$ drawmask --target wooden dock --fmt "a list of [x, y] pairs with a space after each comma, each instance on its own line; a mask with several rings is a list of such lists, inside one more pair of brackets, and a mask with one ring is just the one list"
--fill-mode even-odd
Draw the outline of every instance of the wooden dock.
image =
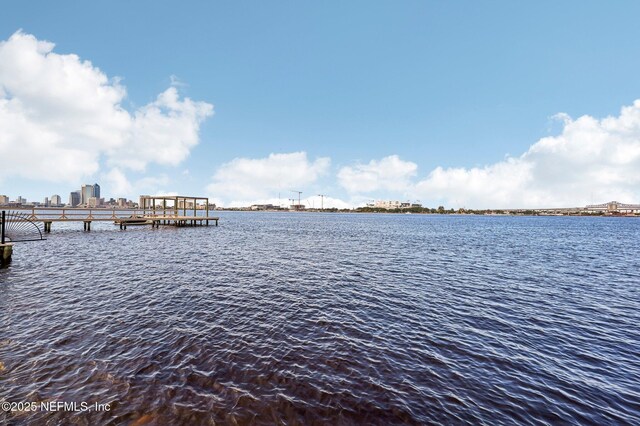
[[208, 226], [210, 221], [215, 223], [215, 226], [218, 226], [219, 217], [205, 216], [173, 216], [145, 215], [147, 216], [123, 218], [117, 219], [113, 222], [120, 225], [120, 229], [125, 229], [129, 226], [151, 225], [152, 227], [158, 228], [162, 225], [171, 225], [180, 227], [191, 226]]
[[82, 222], [84, 231], [91, 231], [91, 222], [112, 222], [124, 230], [129, 226], [141, 226], [150, 225], [154, 228], [158, 228], [162, 225], [182, 227], [189, 226], [207, 226], [211, 223], [218, 227], [219, 217], [215, 216], [169, 215], [159, 215], [147, 214], [143, 215], [141, 211], [133, 210], [101, 209], [48, 209], [37, 208], [33, 209], [12, 209], [10, 210], [22, 212], [25, 218], [20, 220], [43, 224], [45, 233], [50, 233], [54, 222]]
[[[164, 226], [186, 227], [191, 226], [207, 226], [212, 222], [218, 227], [219, 217], [209, 215], [209, 198], [199, 197], [171, 196], [140, 196], [140, 209], [92, 208], [11, 208], [10, 211], [18, 212], [17, 217], [12, 220], [44, 224], [44, 233], [50, 233], [54, 222], [82, 222], [84, 231], [91, 231], [91, 222], [100, 222], [111, 221], [123, 230], [130, 226], [144, 226], [149, 225], [153, 228]], [[205, 202], [198, 205], [198, 201]]]

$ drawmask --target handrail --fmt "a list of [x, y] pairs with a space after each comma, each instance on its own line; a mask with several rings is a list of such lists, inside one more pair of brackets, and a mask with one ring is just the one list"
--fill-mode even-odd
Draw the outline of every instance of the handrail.
[[150, 218], [154, 218], [169, 219], [175, 217], [182, 217], [181, 210], [168, 209], [155, 212], [143, 209], [85, 208], [30, 208], [9, 208], [8, 211], [26, 211], [30, 220], [40, 221], [44, 222], [61, 220], [80, 221], [84, 220], [88, 221], [95, 220], [112, 220], [125, 219], [134, 216], [140, 216]]

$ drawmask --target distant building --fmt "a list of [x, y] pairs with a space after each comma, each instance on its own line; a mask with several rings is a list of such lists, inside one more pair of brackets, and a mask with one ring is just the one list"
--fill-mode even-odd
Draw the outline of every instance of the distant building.
[[406, 202], [381, 200], [377, 200], [373, 205], [366, 205], [369, 207], [381, 208], [390, 210], [393, 209], [408, 209], [414, 207], [422, 207], [422, 205], [417, 203], [412, 204], [412, 203], [408, 201]]
[[375, 202], [374, 206], [375, 208], [392, 209], [397, 209], [401, 208], [401, 204], [403, 204], [399, 201], [391, 201], [379, 200]]
[[83, 205], [87, 205], [89, 201], [89, 198], [94, 197], [94, 192], [93, 185], [82, 185], [81, 190], [81, 204]]
[[90, 197], [87, 202], [86, 206], [90, 208], [94, 208], [98, 206], [99, 204], [99, 199], [95, 197]]
[[127, 207], [127, 199], [125, 198], [118, 198], [117, 203], [118, 207], [123, 208]]
[[82, 185], [80, 193], [81, 193], [81, 197], [80, 204], [84, 205], [88, 205], [90, 198], [95, 197], [96, 199], [100, 199], [100, 185], [96, 183], [92, 185], [88, 184]]
[[54, 207], [58, 207], [62, 205], [61, 197], [58, 195], [52, 195], [50, 201], [49, 205]]
[[22, 196], [18, 196], [17, 200], [16, 198], [16, 203], [22, 205], [28, 204], [27, 203], [27, 199], [23, 198]]
[[50, 203], [49, 205], [49, 199], [50, 198], [46, 197], [45, 196], [43, 204], [45, 207], [49, 207]]
[[181, 209], [192, 209], [194, 208], [194, 204], [193, 201], [183, 200], [179, 200], [178, 203], [178, 208]]
[[[272, 204], [255, 204], [250, 206], [250, 209], [254, 211], [261, 210], [274, 210], [279, 208]], [[214, 207], [215, 209], [215, 204]]]
[[69, 198], [69, 203], [68, 203], [71, 207], [75, 207], [78, 206], [81, 202], [81, 191], [73, 191], [72, 193], [71, 191]]
[[0, 195], [0, 205], [4, 205], [9, 204], [9, 197], [5, 195]]
[[139, 208], [145, 209], [151, 207], [151, 200], [148, 199], [149, 195], [141, 195], [139, 198]]

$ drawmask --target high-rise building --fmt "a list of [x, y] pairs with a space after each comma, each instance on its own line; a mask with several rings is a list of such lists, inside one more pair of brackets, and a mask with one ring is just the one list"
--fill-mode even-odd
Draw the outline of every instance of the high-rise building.
[[70, 193], [69, 200], [69, 204], [71, 207], [75, 207], [79, 205], [81, 202], [81, 191], [74, 191]]
[[0, 205], [9, 204], [9, 198], [5, 195], [0, 195]]
[[27, 199], [23, 198], [22, 196], [18, 196], [18, 199], [17, 197], [16, 202], [19, 204], [23, 204], [21, 205], [27, 204]]
[[58, 195], [52, 195], [50, 201], [50, 205], [56, 207], [61, 206], [62, 204], [61, 197]]
[[83, 205], [87, 205], [89, 200], [89, 198], [94, 197], [94, 189], [93, 185], [85, 184], [87, 185], [82, 185], [81, 190], [81, 204]]
[[49, 198], [47, 197], [44, 198], [44, 203], [43, 203], [45, 207], [49, 207]]
[[92, 185], [88, 184], [82, 185], [81, 190], [81, 199], [80, 201], [82, 205], [87, 205], [90, 198], [95, 197], [96, 199], [100, 199], [100, 184], [96, 183]]

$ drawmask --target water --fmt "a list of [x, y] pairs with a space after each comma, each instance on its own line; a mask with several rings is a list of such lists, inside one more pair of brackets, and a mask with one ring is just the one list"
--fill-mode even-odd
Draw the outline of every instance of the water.
[[82, 233], [80, 224], [54, 224], [47, 241], [16, 245], [13, 264], [0, 272], [0, 401], [109, 403], [110, 411], [0, 412], [0, 423], [19, 424], [295, 424], [640, 424], [640, 220], [632, 218], [481, 217], [398, 215], [261, 213], [222, 213], [219, 227], [120, 230], [111, 223], [93, 224], [92, 233]]

